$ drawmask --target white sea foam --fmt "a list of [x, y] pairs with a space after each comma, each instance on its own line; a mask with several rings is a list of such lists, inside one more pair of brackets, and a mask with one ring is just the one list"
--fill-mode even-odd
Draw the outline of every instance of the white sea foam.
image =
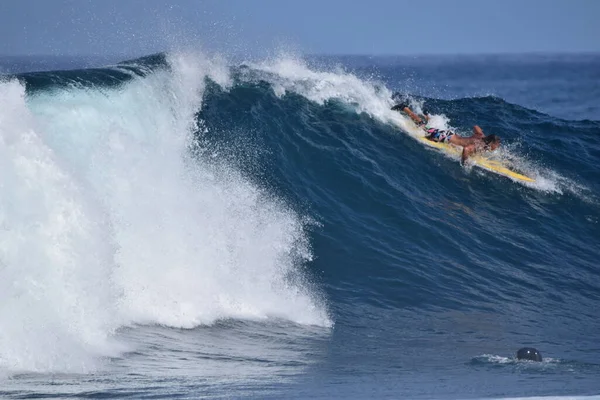
[[140, 322], [188, 328], [226, 318], [259, 319], [277, 317], [303, 324], [331, 326], [325, 306], [301, 272], [303, 262], [312, 257], [302, 217], [224, 163], [191, 158], [189, 150], [196, 112], [200, 108], [206, 76], [225, 87], [231, 84], [225, 63], [201, 56], [177, 55], [170, 57], [171, 71], [158, 71], [110, 90], [72, 88], [28, 96], [18, 81], [0, 82], [0, 369], [83, 372], [94, 368], [97, 357], [115, 354], [122, 350], [112, 335], [119, 327]]

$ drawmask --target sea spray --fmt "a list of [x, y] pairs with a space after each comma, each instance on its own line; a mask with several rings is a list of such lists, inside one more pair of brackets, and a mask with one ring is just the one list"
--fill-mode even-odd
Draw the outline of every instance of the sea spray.
[[194, 157], [190, 149], [207, 76], [226, 89], [230, 83], [226, 64], [200, 55], [170, 55], [169, 66], [108, 89], [70, 85], [25, 95], [24, 86], [16, 81], [4, 83], [0, 124], [2, 139], [2, 247], [0, 252], [2, 292], [0, 347], [0, 366], [13, 370], [62, 371], [84, 372], [94, 367], [97, 356], [114, 354], [122, 348], [113, 342], [116, 328], [133, 324], [157, 324], [187, 328], [228, 318], [254, 319], [279, 318], [303, 324], [332, 325], [323, 302], [314, 293], [300, 266], [312, 257], [302, 217], [226, 163]]

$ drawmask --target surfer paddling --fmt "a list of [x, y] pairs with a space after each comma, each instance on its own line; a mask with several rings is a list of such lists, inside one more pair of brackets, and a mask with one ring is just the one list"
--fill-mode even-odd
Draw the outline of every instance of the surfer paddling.
[[464, 164], [468, 157], [478, 152], [487, 151], [492, 151], [496, 149], [500, 146], [500, 138], [494, 134], [486, 136], [481, 128], [476, 125], [473, 128], [473, 135], [469, 137], [463, 137], [451, 131], [428, 127], [427, 124], [429, 120], [428, 112], [424, 110], [424, 119], [415, 114], [404, 102], [391, 107], [395, 111], [401, 111], [407, 114], [416, 124], [424, 129], [427, 134], [425, 138], [434, 142], [447, 143], [463, 147], [461, 159], [461, 164]]

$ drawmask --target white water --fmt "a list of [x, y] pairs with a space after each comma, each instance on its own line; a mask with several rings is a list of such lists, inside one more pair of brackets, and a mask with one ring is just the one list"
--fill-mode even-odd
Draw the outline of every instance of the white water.
[[221, 61], [189, 56], [173, 56], [170, 60], [172, 71], [157, 71], [144, 78], [137, 78], [117, 89], [101, 90], [74, 88], [26, 97], [23, 86], [16, 81], [0, 82], [0, 370], [55, 371], [84, 372], [96, 368], [98, 357], [117, 354], [125, 348], [114, 338], [118, 327], [139, 323], [188, 328], [226, 318], [260, 319], [281, 318], [302, 324], [331, 325], [325, 306], [302, 276], [301, 264], [312, 257], [301, 217], [227, 165], [190, 158], [191, 133], [195, 128], [195, 113], [201, 106], [205, 75], [225, 87], [230, 84], [226, 66]]

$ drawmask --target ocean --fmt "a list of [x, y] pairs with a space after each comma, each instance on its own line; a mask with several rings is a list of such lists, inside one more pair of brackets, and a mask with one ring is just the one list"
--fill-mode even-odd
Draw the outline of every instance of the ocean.
[[[0, 65], [0, 398], [109, 398], [413, 399], [600, 398], [600, 54], [560, 54], [386, 57], [277, 55], [260, 60], [236, 60], [225, 55], [176, 51], [129, 60], [52, 57], [2, 57]], [[396, 99], [407, 100], [416, 111], [428, 107], [436, 124], [468, 136], [474, 123], [502, 138], [502, 146], [494, 155], [536, 180], [525, 184], [471, 166], [424, 146], [401, 128], [407, 117], [390, 110]], [[535, 347], [542, 353], [543, 362], [515, 360], [520, 347]]]

